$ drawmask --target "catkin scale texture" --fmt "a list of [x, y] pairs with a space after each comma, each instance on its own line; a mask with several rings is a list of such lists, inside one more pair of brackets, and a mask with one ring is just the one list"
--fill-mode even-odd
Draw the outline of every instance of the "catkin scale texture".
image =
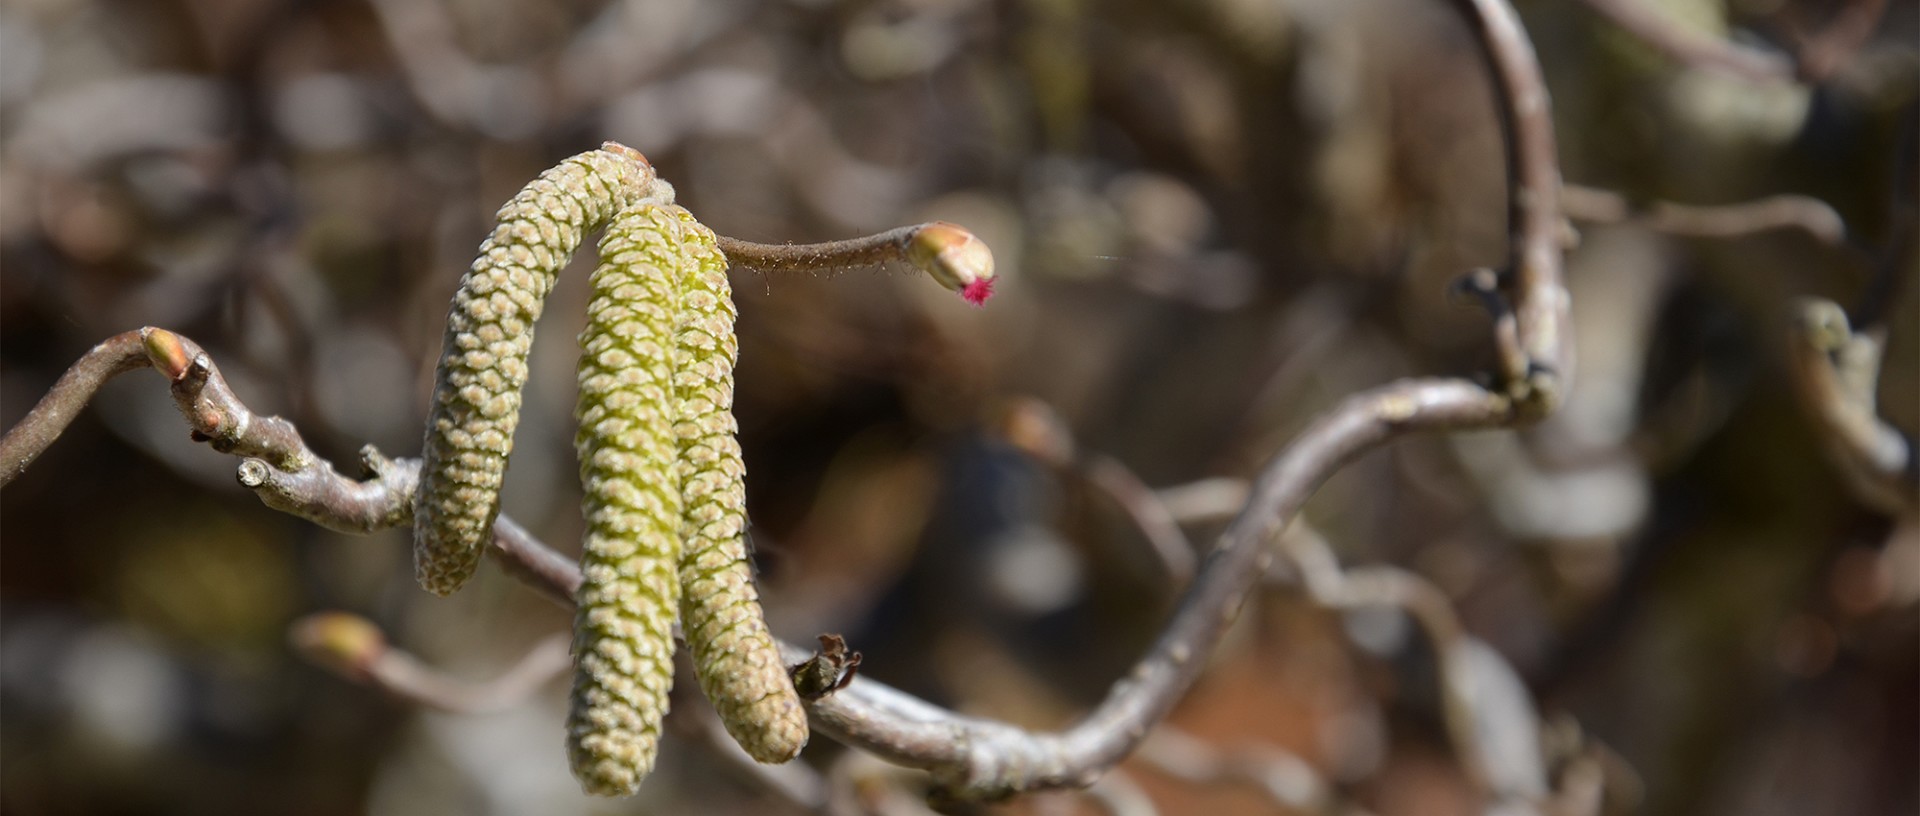
[[526, 186], [499, 210], [495, 231], [484, 241], [451, 304], [423, 447], [423, 470], [414, 508], [416, 578], [427, 590], [444, 596], [458, 589], [476, 570], [499, 509], [499, 493], [517, 424], [534, 324], [557, 274], [588, 233], [616, 213], [631, 206], [645, 194], [653, 176], [650, 167], [636, 157], [600, 149], [570, 157]]
[[744, 468], [732, 406], [737, 343], [733, 330], [736, 313], [726, 275], [727, 261], [716, 247], [714, 234], [677, 206], [674, 214], [684, 223], [690, 254], [676, 329], [674, 379], [678, 401], [675, 426], [679, 480], [684, 504], [681, 535], [683, 549], [679, 567], [682, 624], [702, 690], [714, 705], [730, 735], [758, 762], [779, 763], [795, 758], [809, 739], [806, 715], [766, 623], [758, 600], [745, 540]]
[[680, 528], [683, 508], [674, 434], [675, 390], [671, 365], [683, 270], [690, 261], [682, 223], [670, 207], [646, 204], [615, 217], [600, 245], [602, 263], [593, 274], [588, 324], [581, 336], [577, 447], [585, 492], [588, 529], [582, 560], [584, 582], [578, 594], [574, 645], [576, 668], [568, 727], [569, 758], [575, 775], [591, 794], [631, 795], [653, 766], [672, 681], [672, 626], [682, 596], [676, 568], [681, 554]]
[[577, 449], [584, 488], [587, 528], [574, 631], [575, 676], [567, 730], [570, 765], [587, 792], [615, 796], [633, 794], [653, 766], [672, 680], [675, 620], [683, 619], [700, 682], [731, 733], [756, 760], [779, 763], [795, 757], [807, 741], [807, 720], [760, 610], [744, 539], [744, 471], [732, 412], [735, 312], [715, 236], [672, 202], [672, 193], [637, 152], [611, 142], [601, 150], [575, 156], [548, 171], [509, 201], [453, 301], [434, 395], [415, 514], [416, 570], [424, 587], [448, 595], [472, 575], [489, 540], [519, 412], [534, 324], [558, 272], [587, 233], [605, 223], [580, 359]]

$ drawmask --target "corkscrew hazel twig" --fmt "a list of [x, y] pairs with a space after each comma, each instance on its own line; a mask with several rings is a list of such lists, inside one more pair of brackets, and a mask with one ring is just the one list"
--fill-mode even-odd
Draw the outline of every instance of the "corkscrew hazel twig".
[[[862, 748], [897, 764], [926, 769], [946, 794], [957, 799], [982, 799], [1042, 788], [1088, 785], [1135, 748], [1196, 680], [1235, 613], [1272, 557], [1266, 545], [1324, 480], [1357, 456], [1409, 433], [1511, 426], [1539, 418], [1554, 408], [1571, 373], [1566, 291], [1560, 281], [1559, 173], [1544, 85], [1529, 40], [1506, 0], [1454, 0], [1470, 21], [1493, 71], [1509, 155], [1512, 220], [1508, 290], [1516, 319], [1513, 332], [1497, 339], [1507, 350], [1498, 392], [1461, 379], [1401, 380], [1352, 396], [1311, 424], [1268, 465], [1251, 487], [1248, 503], [1204, 561], [1163, 632], [1130, 673], [1082, 720], [1066, 730], [1041, 734], [996, 721], [956, 714], [873, 682], [860, 682], [811, 703], [814, 725], [850, 746]], [[415, 499], [436, 495], [407, 482], [418, 471], [404, 459], [370, 482], [352, 483], [306, 451], [288, 425], [291, 439], [273, 438], [263, 450], [300, 457], [260, 463], [271, 470], [285, 470], [284, 460], [312, 478], [264, 478], [250, 486], [270, 504], [338, 528], [370, 530], [405, 522]], [[567, 595], [582, 584], [578, 568], [490, 509], [478, 515], [493, 522], [491, 552], [525, 579]], [[33, 434], [0, 441], [0, 473], [16, 473], [51, 440], [105, 378], [118, 371], [110, 364], [108, 374], [85, 377], [49, 396], [32, 416]], [[993, 279], [964, 240], [937, 229], [921, 245], [922, 267], [948, 287], [984, 300]], [[227, 426], [225, 419], [250, 415], [238, 401], [213, 401], [208, 415], [186, 414], [190, 425], [226, 432], [231, 436], [206, 435], [217, 443], [261, 438], [253, 428]], [[226, 390], [208, 361], [205, 377], [175, 379], [175, 399]], [[520, 259], [543, 260], [531, 247], [499, 268], [508, 280], [534, 275]], [[547, 200], [570, 216], [581, 204], [556, 195]], [[807, 652], [782, 644], [789, 660], [804, 660]], [[471, 408], [498, 405], [484, 392]], [[465, 529], [485, 545], [488, 529]], [[657, 195], [664, 186], [648, 183], [642, 195]], [[471, 555], [456, 549], [455, 568]], [[110, 350], [95, 363], [120, 359]], [[482, 374], [471, 384], [490, 385]]]

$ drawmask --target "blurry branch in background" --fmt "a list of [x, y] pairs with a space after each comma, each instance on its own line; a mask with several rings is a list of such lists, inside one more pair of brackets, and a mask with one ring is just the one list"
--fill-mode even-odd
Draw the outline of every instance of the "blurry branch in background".
[[1806, 299], [1799, 303], [1790, 328], [1790, 364], [1804, 407], [1813, 415], [1831, 457], [1855, 494], [1876, 508], [1899, 517], [1914, 514], [1919, 481], [1912, 441], [1878, 416], [1876, 394], [1884, 341], [1881, 332], [1854, 332], [1843, 309], [1828, 300]]
[[[289, 638], [296, 651], [311, 662], [351, 682], [375, 688], [403, 701], [438, 711], [459, 714], [484, 714], [505, 710], [523, 703], [544, 685], [566, 674], [572, 667], [569, 636], [560, 633], [541, 640], [511, 668], [494, 679], [476, 684], [455, 679], [429, 666], [410, 653], [392, 646], [373, 622], [346, 612], [322, 612], [306, 616], [289, 626]], [[756, 762], [731, 738], [710, 706], [683, 683], [673, 705], [678, 714], [669, 724], [726, 761], [759, 786], [802, 812], [826, 812], [826, 784], [819, 774], [802, 763], [771, 765]]]
[[1837, 69], [1868, 39], [1885, 10], [1885, 0], [1849, 0], [1822, 31], [1804, 39], [1793, 56], [1754, 48], [1712, 35], [1677, 20], [1648, 0], [1583, 0], [1588, 7], [1682, 65], [1716, 72], [1755, 83], [1820, 81]]
[[1258, 791], [1290, 812], [1315, 813], [1341, 812], [1357, 816], [1363, 812], [1350, 803], [1337, 802], [1335, 793], [1315, 769], [1300, 758], [1272, 745], [1254, 744], [1231, 750], [1223, 750], [1170, 726], [1160, 726], [1140, 747], [1135, 757], [1150, 767], [1173, 778], [1197, 785], [1243, 785]]
[[[1509, 427], [1538, 419], [1554, 409], [1572, 372], [1567, 292], [1562, 282], [1560, 179], [1546, 92], [1533, 49], [1512, 8], [1503, 0], [1458, 0], [1492, 70], [1510, 169], [1510, 265], [1482, 291], [1492, 309], [1501, 364], [1496, 391], [1464, 379], [1406, 379], [1350, 396], [1310, 424], [1251, 482], [1247, 502], [1196, 571], [1176, 610], [1149, 651], [1088, 716], [1062, 732], [1042, 733], [949, 711], [867, 679], [809, 704], [817, 728], [840, 741], [896, 764], [931, 772], [937, 798], [979, 801], [1037, 789], [1091, 786], [1134, 749], [1198, 679], [1250, 592], [1261, 583], [1274, 559], [1272, 543], [1314, 492], [1336, 471], [1372, 449], [1414, 433]], [[146, 363], [162, 369], [196, 437], [243, 458], [240, 479], [268, 505], [334, 529], [365, 532], [408, 523], [419, 466], [416, 460], [388, 460], [369, 448], [363, 454], [371, 479], [355, 483], [310, 452], [288, 422], [254, 415], [232, 395], [208, 356], [190, 342], [164, 330], [146, 329], [114, 338], [88, 357], [0, 445], [0, 470], [16, 474], [53, 440], [104, 379]], [[580, 581], [579, 567], [501, 516], [489, 551], [516, 575], [569, 604]], [[1476, 668], [1468, 692], [1476, 709], [1506, 710], [1509, 694]], [[1365, 596], [1366, 581], [1346, 577], [1317, 583], [1321, 595], [1342, 602]], [[1547, 793], [1537, 779], [1518, 785], [1491, 784], [1501, 795], [1537, 799]], [[1503, 754], [1498, 762], [1479, 759], [1483, 779], [1509, 767]], [[1410, 590], [1384, 599], [1411, 608], [1424, 596]], [[789, 661], [808, 660], [809, 651], [783, 643]], [[1474, 743], [1491, 742], [1476, 718]], [[1526, 767], [1538, 766], [1538, 754], [1518, 760]], [[1407, 581], [1382, 583], [1405, 590]]]
[[[1523, 683], [1499, 654], [1465, 634], [1446, 594], [1427, 578], [1394, 566], [1342, 568], [1331, 545], [1303, 519], [1295, 518], [1277, 540], [1281, 559], [1268, 565], [1264, 579], [1269, 586], [1300, 592], [1317, 607], [1339, 612], [1391, 609], [1410, 617], [1424, 634], [1438, 660], [1440, 713], [1456, 756], [1479, 792], [1499, 801], [1522, 802], [1542, 799], [1549, 787], [1537, 720]], [[1187, 547], [1179, 522], [1205, 522], [1231, 516], [1246, 504], [1249, 487], [1242, 479], [1211, 479], [1158, 492], [1146, 487], [1123, 463], [1079, 446], [1064, 423], [1046, 404], [1026, 398], [1012, 404], [1002, 419], [1003, 438], [1069, 478], [1082, 479], [1110, 494], [1145, 537], [1165, 536]], [[1141, 747], [1138, 757], [1180, 779], [1213, 784], [1229, 781], [1251, 782], [1287, 808], [1318, 811], [1330, 806], [1331, 788], [1310, 766], [1275, 749], [1239, 752], [1229, 761], [1207, 744], [1183, 735], [1168, 736], [1167, 726], [1159, 726]], [[1102, 479], [1096, 463], [1113, 476]], [[1156, 529], [1170, 525], [1171, 534]]]
[[[838, 739], [892, 762], [931, 771], [942, 793], [957, 799], [988, 798], [1032, 789], [1088, 786], [1132, 750], [1196, 680], [1245, 597], [1272, 563], [1271, 540], [1326, 477], [1370, 448], [1414, 431], [1498, 426], [1517, 416], [1505, 397], [1459, 380], [1406, 380], [1351, 397], [1307, 430], [1253, 482], [1250, 504], [1227, 530], [1152, 651], [1088, 718], [1064, 733], [1038, 734], [1003, 723], [956, 714], [867, 679], [810, 704], [820, 728]], [[234, 396], [208, 355], [190, 340], [164, 330], [149, 328], [117, 336], [89, 354], [0, 445], [0, 466], [15, 474], [45, 449], [106, 379], [146, 362], [170, 376], [173, 392], [197, 439], [245, 458], [238, 476], [265, 504], [334, 529], [365, 532], [409, 523], [419, 461], [386, 459], [370, 448], [363, 452], [373, 478], [355, 483], [307, 449], [289, 422], [255, 415]], [[389, 649], [376, 630], [345, 625], [335, 616], [303, 629], [301, 641], [336, 667], [421, 703], [454, 709], [493, 701], [507, 692], [460, 690], [403, 653]], [[569, 605], [580, 582], [579, 566], [501, 516], [489, 552], [515, 575]], [[808, 660], [808, 651], [782, 643], [790, 662]]]
[[399, 699], [439, 711], [464, 714], [483, 714], [509, 709], [525, 701], [543, 685], [565, 674], [571, 667], [568, 637], [559, 634], [541, 640], [511, 668], [491, 681], [475, 684], [449, 677], [407, 651], [393, 647], [373, 622], [346, 612], [324, 612], [305, 616], [290, 627], [289, 637], [296, 650], [306, 659], [351, 681], [377, 688]]
[[1659, 201], [1640, 204], [1617, 192], [1567, 183], [1562, 190], [1561, 204], [1568, 219], [1601, 224], [1630, 224], [1678, 236], [1708, 238], [1733, 238], [1777, 229], [1799, 229], [1824, 245], [1839, 246], [1846, 240], [1847, 228], [1840, 215], [1829, 204], [1809, 196], [1782, 194], [1734, 204], [1698, 206]]
[[665, 723], [677, 733], [698, 743], [764, 792], [782, 801], [796, 811], [808, 813], [831, 813], [828, 782], [821, 773], [803, 762], [790, 762], [776, 765], [757, 762], [727, 733], [725, 725], [710, 704], [688, 684], [676, 684], [672, 698], [673, 715]]
[[[1573, 376], [1569, 296], [1563, 280], [1562, 213], [1558, 202], [1562, 181], [1547, 89], [1531, 42], [1514, 9], [1504, 0], [1451, 0], [1465, 16], [1490, 71], [1496, 104], [1499, 112], [1508, 172], [1508, 267], [1477, 287], [1494, 318], [1494, 340], [1500, 363], [1501, 387], [1525, 419], [1537, 419], [1553, 411]], [[1465, 279], [1470, 284], [1483, 281], [1486, 275], [1474, 274]]]
[[1229, 477], [1214, 477], [1156, 490], [1156, 500], [1178, 523], [1189, 524], [1229, 519], [1246, 503], [1248, 492], [1247, 480]]
[[[1069, 475], [1106, 494], [1124, 512], [1149, 543], [1172, 588], [1183, 588], [1192, 578], [1197, 560], [1192, 544], [1179, 526], [1179, 520], [1130, 467], [1108, 455], [1082, 450], [1057, 412], [1040, 400], [1020, 398], [1008, 405], [1000, 419], [999, 433], [1003, 439], [1059, 473]], [[1224, 515], [1230, 516], [1246, 503], [1244, 487]]]
[[1110, 816], [1159, 816], [1160, 812], [1151, 799], [1130, 774], [1118, 769], [1111, 769], [1086, 790], [1087, 798], [1102, 808]]

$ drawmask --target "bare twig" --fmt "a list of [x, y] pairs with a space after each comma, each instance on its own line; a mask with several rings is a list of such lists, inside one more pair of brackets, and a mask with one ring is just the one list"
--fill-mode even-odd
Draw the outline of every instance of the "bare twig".
[[[1405, 380], [1353, 396], [1309, 428], [1270, 465], [1252, 487], [1252, 499], [1203, 564], [1174, 617], [1152, 649], [1094, 712], [1065, 733], [1037, 734], [999, 722], [955, 714], [869, 680], [855, 683], [810, 705], [824, 732], [896, 763], [929, 770], [948, 795], [967, 800], [1042, 788], [1086, 786], [1130, 752], [1195, 681], [1243, 600], [1272, 557], [1266, 544], [1325, 479], [1355, 456], [1411, 432], [1495, 426], [1513, 422], [1517, 415], [1508, 398], [1460, 380]], [[268, 504], [337, 529], [369, 530], [408, 522], [418, 461], [370, 458], [375, 478], [355, 484], [307, 450], [290, 425], [276, 419], [261, 421], [233, 396], [206, 354], [180, 337], [180, 355], [166, 366], [181, 372], [173, 387], [191, 422], [216, 446], [241, 455], [266, 454], [241, 463], [247, 485]], [[503, 518], [490, 551], [517, 576], [543, 586], [551, 596], [570, 600], [580, 581], [579, 568]], [[60, 403], [85, 402], [91, 390], [64, 391]], [[805, 660], [809, 652], [783, 643], [790, 662]], [[292, 473], [273, 466], [275, 460], [299, 465]]]
[[1504, 0], [1454, 0], [1464, 13], [1490, 67], [1502, 123], [1509, 176], [1509, 267], [1500, 279], [1509, 308], [1495, 310], [1495, 337], [1504, 389], [1524, 419], [1537, 419], [1555, 409], [1573, 372], [1568, 292], [1563, 284], [1560, 197], [1561, 179], [1548, 95], [1534, 49], [1512, 6]]
[[1036, 734], [996, 722], [955, 716], [871, 682], [860, 682], [813, 707], [823, 731], [899, 763], [929, 769], [940, 783], [961, 797], [983, 797], [1037, 788], [1086, 785], [1132, 749], [1194, 681], [1247, 593], [1271, 556], [1265, 544], [1328, 475], [1362, 452], [1409, 432], [1495, 425], [1514, 419], [1510, 401], [1466, 382], [1442, 380], [1408, 380], [1357, 395], [1312, 426], [1270, 465], [1253, 487], [1253, 498], [1204, 563], [1171, 621], [1149, 653], [1088, 717], [1063, 733]]
[[[1132, 469], [1113, 457], [1080, 449], [1067, 425], [1051, 407], [1035, 399], [1014, 400], [1003, 419], [1000, 435], [1024, 452], [1057, 471], [1070, 474], [1105, 493], [1120, 507], [1147, 541], [1173, 587], [1183, 587], [1192, 577], [1197, 560], [1191, 543], [1180, 527], [1177, 519]], [[1244, 490], [1240, 501], [1227, 511], [1228, 517], [1244, 504]]]
[[[1170, 776], [1192, 784], [1211, 785], [1230, 783], [1244, 784], [1258, 790], [1290, 812], [1325, 813], [1335, 811], [1336, 793], [1314, 768], [1298, 757], [1272, 745], [1251, 745], [1232, 750], [1222, 750], [1200, 739], [1168, 726], [1160, 726], [1140, 747], [1135, 757], [1149, 766]], [[1353, 813], [1357, 812], [1349, 805], [1340, 812]]]
[[1847, 230], [1841, 216], [1826, 202], [1807, 196], [1786, 194], [1726, 205], [1702, 206], [1680, 204], [1662, 201], [1636, 207], [1625, 195], [1612, 191], [1569, 184], [1563, 187], [1561, 202], [1567, 216], [1575, 220], [1606, 224], [1627, 223], [1642, 225], [1657, 231], [1688, 237], [1729, 238], [1778, 229], [1799, 229], [1823, 244], [1836, 246], [1845, 242]]
[[4, 486], [26, 470], [29, 465], [56, 440], [100, 387], [114, 376], [151, 365], [143, 341], [144, 330], [121, 333], [95, 346], [63, 374], [52, 388], [21, 421], [0, 438], [0, 487]]
[[994, 261], [989, 247], [969, 231], [951, 223], [937, 221], [892, 229], [867, 237], [812, 244], [761, 244], [719, 235], [718, 246], [732, 264], [765, 272], [832, 272], [893, 262], [906, 262], [928, 273], [934, 280], [977, 306], [982, 304], [991, 296], [995, 282]]
[[171, 381], [171, 392], [196, 441], [207, 442], [220, 452], [262, 459], [278, 470], [302, 474], [320, 460], [307, 447], [292, 424], [277, 417], [256, 415], [235, 397], [209, 356], [195, 342], [163, 329], [148, 327], [112, 337], [84, 355], [17, 426], [0, 439], [0, 487], [12, 480], [60, 435], [103, 383], [117, 375], [151, 365]]
[[1228, 477], [1215, 477], [1157, 490], [1157, 500], [1178, 523], [1198, 523], [1232, 518], [1246, 502], [1249, 488], [1247, 480]]
[[564, 674], [571, 666], [568, 637], [559, 634], [542, 640], [509, 670], [492, 680], [476, 685], [447, 676], [406, 651], [391, 647], [372, 622], [344, 612], [327, 612], [306, 616], [292, 625], [290, 636], [298, 651], [314, 662], [350, 680], [378, 688], [398, 698], [435, 710], [468, 714], [487, 713], [504, 710], [522, 702], [544, 684]]
[[[1545, 88], [1529, 40], [1506, 0], [1458, 0], [1485, 51], [1502, 111], [1510, 172], [1510, 269], [1501, 284], [1513, 308], [1497, 315], [1502, 384], [1497, 393], [1461, 379], [1408, 379], [1351, 396], [1311, 424], [1252, 482], [1249, 501], [1201, 564], [1172, 618], [1148, 652], [1091, 713], [1064, 732], [1037, 733], [1001, 722], [958, 714], [865, 679], [809, 704], [818, 730], [896, 764], [928, 770], [940, 794], [960, 800], [991, 798], [1036, 789], [1088, 786], [1135, 748], [1195, 682], [1245, 599], [1273, 559], [1269, 543], [1327, 478], [1360, 455], [1410, 433], [1510, 426], [1551, 412], [1571, 371], [1567, 294], [1561, 280], [1559, 174]], [[181, 357], [165, 367], [190, 425], [219, 450], [255, 458], [245, 483], [270, 505], [339, 529], [373, 529], [405, 522], [418, 463], [369, 459], [376, 478], [356, 485], [309, 452], [288, 423], [255, 417], [231, 395], [207, 356], [184, 342]], [[580, 582], [579, 568], [501, 517], [491, 552], [517, 575], [569, 600]], [[83, 380], [55, 400], [71, 409], [41, 424], [39, 451], [94, 390]], [[957, 281], [983, 298], [988, 274]], [[934, 252], [965, 247], [955, 238], [928, 242]], [[789, 662], [806, 659], [808, 651], [782, 643]], [[0, 461], [16, 473], [32, 455]], [[979, 269], [963, 251], [953, 268]], [[743, 248], [722, 245], [731, 258]], [[119, 370], [111, 366], [92, 385]]]
[[795, 810], [807, 813], [827, 813], [829, 804], [827, 781], [819, 772], [804, 762], [768, 764], [755, 760], [729, 735], [724, 724], [710, 705], [683, 684], [676, 689], [672, 716], [668, 720], [668, 724], [689, 735], [747, 779], [769, 794], [785, 802]]
[[1126, 772], [1116, 769], [1107, 772], [1087, 790], [1087, 796], [1111, 816], [1159, 816], [1160, 811], [1143, 789]]

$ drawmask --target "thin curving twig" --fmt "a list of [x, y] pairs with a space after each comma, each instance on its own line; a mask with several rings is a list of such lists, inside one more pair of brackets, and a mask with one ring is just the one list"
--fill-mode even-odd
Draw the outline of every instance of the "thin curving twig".
[[[1313, 767], [1297, 756], [1271, 745], [1250, 745], [1227, 751], [1170, 726], [1160, 726], [1140, 747], [1135, 757], [1150, 767], [1176, 779], [1199, 785], [1241, 784], [1257, 790], [1289, 812], [1325, 813], [1335, 811], [1336, 795], [1332, 787]], [[1357, 815], [1360, 811], [1350, 803], [1341, 802], [1340, 812]]]
[[311, 661], [351, 681], [375, 687], [395, 697], [431, 709], [453, 713], [478, 714], [497, 712], [518, 705], [544, 685], [571, 669], [568, 640], [563, 634], [545, 638], [528, 651], [514, 666], [492, 680], [476, 684], [452, 678], [404, 650], [392, 647], [373, 622], [345, 612], [324, 612], [305, 616], [290, 627], [290, 638], [297, 651]]
[[762, 244], [719, 235], [718, 246], [732, 264], [772, 273], [837, 271], [904, 261], [927, 272], [934, 280], [975, 305], [981, 305], [991, 296], [995, 282], [993, 257], [987, 244], [959, 225], [938, 221], [897, 228], [866, 237], [811, 244]]
[[1637, 207], [1622, 193], [1570, 184], [1563, 186], [1561, 202], [1567, 216], [1575, 220], [1606, 224], [1633, 223], [1661, 232], [1688, 237], [1729, 238], [1780, 229], [1800, 229], [1824, 245], [1837, 246], [1846, 242], [1846, 223], [1830, 204], [1812, 197], [1792, 194], [1776, 195], [1734, 204], [1701, 206], [1659, 201]]
[[[1023, 398], [1012, 402], [1000, 423], [1000, 437], [1057, 472], [1070, 475], [1103, 492], [1119, 506], [1150, 546], [1173, 588], [1183, 587], [1191, 580], [1197, 561], [1192, 544], [1183, 532], [1175, 515], [1162, 503], [1159, 496], [1124, 463], [1108, 455], [1084, 450], [1078, 445], [1065, 421], [1049, 406], [1037, 399]], [[1244, 505], [1244, 496], [1226, 514], [1230, 515]]]
[[1513, 7], [1505, 0], [1451, 0], [1463, 12], [1491, 70], [1502, 125], [1509, 178], [1509, 266], [1500, 280], [1509, 309], [1495, 310], [1495, 339], [1501, 367], [1502, 388], [1525, 420], [1537, 420], [1556, 408], [1573, 373], [1569, 296], [1564, 284], [1560, 204], [1561, 176], [1547, 90], [1534, 49]]
[[[1087, 786], [1132, 750], [1196, 680], [1240, 605], [1273, 558], [1266, 544], [1324, 480], [1350, 460], [1394, 438], [1421, 431], [1500, 426], [1516, 420], [1511, 400], [1463, 380], [1404, 380], [1350, 398], [1314, 424], [1271, 463], [1252, 487], [1252, 499], [1201, 567], [1174, 616], [1152, 649], [1089, 716], [1063, 733], [1035, 733], [1001, 722], [958, 715], [866, 679], [809, 704], [819, 728], [836, 738], [898, 764], [929, 770], [945, 793], [957, 799], [983, 799], [1027, 790]], [[175, 398], [206, 410], [189, 413], [189, 420], [214, 431], [205, 437], [235, 454], [263, 454], [302, 466], [291, 474], [258, 457], [242, 461], [242, 473], [265, 474], [246, 483], [266, 503], [336, 529], [367, 531], [409, 523], [419, 465], [417, 460], [386, 460], [368, 455], [378, 466], [372, 480], [354, 483], [306, 449], [291, 425], [278, 420], [275, 432], [262, 438], [248, 429], [266, 426], [233, 396], [209, 358], [184, 338], [178, 338], [188, 364], [206, 375], [175, 380]], [[578, 565], [552, 551], [509, 520], [496, 524], [490, 555], [568, 604], [581, 579]], [[782, 643], [789, 662], [806, 660], [808, 650]], [[67, 395], [83, 404], [90, 390]]]
[[151, 365], [142, 337], [149, 329], [121, 333], [95, 346], [68, 369], [27, 415], [0, 439], [0, 487], [4, 487], [28, 468], [34, 460], [54, 442], [104, 383], [117, 375]]
[[[1510, 270], [1502, 283], [1513, 309], [1498, 317], [1502, 365], [1499, 393], [1461, 379], [1405, 379], [1352, 396], [1313, 423], [1269, 464], [1251, 486], [1250, 500], [1202, 563], [1172, 618], [1150, 650], [1089, 715], [1063, 732], [1037, 733], [1001, 722], [957, 714], [867, 679], [808, 704], [819, 730], [894, 763], [928, 770], [941, 794], [960, 800], [987, 799], [1035, 789], [1088, 786], [1134, 749], [1194, 683], [1243, 602], [1273, 557], [1267, 544], [1329, 476], [1365, 452], [1412, 433], [1508, 426], [1539, 418], [1555, 408], [1571, 370], [1566, 291], [1561, 280], [1559, 174], [1546, 94], [1531, 44], [1506, 0], [1458, 0], [1489, 61], [1502, 114], [1510, 172]], [[220, 450], [253, 457], [269, 470], [305, 474], [305, 478], [278, 478], [266, 471], [248, 484], [265, 502], [335, 527], [379, 529], [410, 504], [418, 464], [398, 460], [368, 483], [354, 484], [309, 452], [285, 422], [258, 432], [204, 354], [194, 354], [175, 378], [175, 393], [193, 426]], [[579, 568], [502, 518], [488, 552], [524, 577], [569, 600], [580, 581]], [[933, 239], [905, 247], [909, 259], [973, 300], [984, 299], [991, 285], [969, 243], [936, 232]], [[789, 662], [803, 660], [810, 651], [782, 643]], [[751, 248], [736, 259], [752, 266]], [[742, 245], [721, 245], [731, 257]], [[952, 280], [939, 278], [942, 263]]]

